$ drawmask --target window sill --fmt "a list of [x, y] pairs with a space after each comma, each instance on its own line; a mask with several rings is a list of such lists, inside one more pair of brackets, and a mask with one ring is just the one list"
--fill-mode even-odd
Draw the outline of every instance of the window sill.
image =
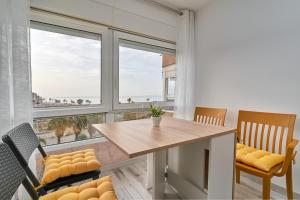
[[71, 148], [83, 146], [85, 145], [99, 143], [109, 141], [104, 137], [100, 137], [96, 138], [90, 139], [79, 141], [70, 142], [59, 144], [51, 145], [43, 147], [46, 152], [48, 152], [60, 150]]
[[92, 105], [88, 106], [84, 106], [64, 107], [57, 107], [37, 108], [33, 108], [33, 118], [53, 117], [59, 116], [76, 115], [84, 114], [99, 113], [108, 112], [108, 109], [102, 106], [98, 105]]

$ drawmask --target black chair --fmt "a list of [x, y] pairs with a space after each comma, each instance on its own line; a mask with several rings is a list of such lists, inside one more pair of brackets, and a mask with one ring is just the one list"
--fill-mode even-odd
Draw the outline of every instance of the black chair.
[[23, 169], [17, 160], [8, 146], [9, 145], [3, 144], [5, 143], [0, 142], [0, 199], [3, 200], [7, 200], [12, 199], [13, 196], [17, 190], [20, 185], [23, 184], [23, 185], [30, 195], [33, 200], [38, 200], [39, 196], [32, 186], [28, 179], [27, 179], [25, 171]]
[[39, 194], [44, 194], [48, 192], [46, 191], [52, 190], [56, 190], [63, 186], [70, 185], [74, 183], [89, 179], [98, 179], [101, 172], [99, 169], [92, 171], [66, 177], [60, 178], [50, 183], [43, 185], [42, 186], [37, 178], [28, 166], [28, 162], [30, 157], [37, 147], [43, 157], [45, 158], [48, 156], [42, 147], [34, 131], [29, 123], [23, 123], [10, 131], [2, 137], [3, 142], [5, 142], [10, 148], [25, 171], [28, 177], [34, 186], [37, 190]]
[[[22, 184], [31, 197], [32, 200], [52, 199], [52, 200], [61, 198], [65, 199], [69, 199], [70, 195], [74, 200], [74, 192], [78, 198], [86, 200], [91, 199], [107, 199], [116, 200], [118, 199], [113, 186], [112, 179], [110, 176], [103, 177], [96, 180], [72, 187], [73, 188], [65, 188], [61, 190], [50, 193], [43, 196], [38, 193], [27, 178], [24, 170], [11, 150], [7, 144], [0, 142], [0, 200], [10, 200], [16, 192], [19, 186]], [[98, 193], [93, 193], [94, 190], [98, 191]], [[91, 189], [93, 189], [91, 193]]]

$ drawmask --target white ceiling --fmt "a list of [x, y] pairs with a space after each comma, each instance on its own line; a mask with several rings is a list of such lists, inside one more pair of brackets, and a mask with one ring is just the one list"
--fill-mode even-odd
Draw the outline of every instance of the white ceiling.
[[206, 4], [206, 3], [211, 0], [154, 0], [156, 1], [167, 6], [178, 9], [184, 9], [197, 10]]

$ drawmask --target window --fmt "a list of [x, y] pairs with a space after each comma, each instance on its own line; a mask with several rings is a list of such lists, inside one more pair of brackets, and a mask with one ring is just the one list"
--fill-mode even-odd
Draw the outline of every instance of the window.
[[169, 101], [174, 101], [175, 97], [175, 91], [176, 77], [168, 77], [170, 78], [166, 78], [166, 83], [165, 81], [166, 87], [166, 100]]
[[[174, 99], [175, 85], [175, 73], [176, 67], [175, 54], [175, 50], [142, 43], [123, 39], [119, 39], [118, 56], [119, 54], [118, 67], [118, 104], [132, 104], [150, 102], [158, 102], [171, 101]], [[172, 79], [165, 84], [165, 79], [171, 77], [172, 74]]]
[[30, 31], [31, 51], [32, 92], [33, 106], [34, 128], [38, 137], [43, 145], [51, 145], [89, 139], [102, 136], [91, 128], [91, 124], [115, 121], [123, 121], [146, 118], [150, 117], [148, 109], [149, 103], [152, 102], [161, 107], [172, 110], [175, 92], [176, 78], [176, 58], [175, 45], [169, 43], [111, 30], [106, 27], [80, 22], [52, 19], [48, 22], [56, 25], [48, 24], [46, 19], [37, 17], [36, 21], [40, 20], [46, 23], [32, 21]]
[[175, 97], [176, 76], [176, 59], [175, 55], [164, 55], [163, 58], [163, 77], [165, 81], [164, 83], [165, 95], [165, 101], [174, 101]]
[[138, 111], [136, 111], [132, 110], [134, 111], [125, 111], [115, 112], [114, 115], [114, 121], [127, 121], [141, 119], [150, 118], [150, 114], [148, 110]]
[[33, 123], [33, 127], [40, 141], [43, 146], [70, 142], [89, 139], [97, 137], [101, 137], [100, 133], [96, 132], [91, 125], [98, 123], [105, 123], [105, 113], [100, 113], [98, 114], [79, 115], [54, 117], [38, 118], [34, 119]]
[[32, 22], [30, 32], [31, 40], [31, 59], [32, 81], [32, 88], [33, 106], [38, 108], [51, 107], [79, 106], [86, 105], [101, 104], [101, 36], [97, 34], [71, 29], [39, 23]]

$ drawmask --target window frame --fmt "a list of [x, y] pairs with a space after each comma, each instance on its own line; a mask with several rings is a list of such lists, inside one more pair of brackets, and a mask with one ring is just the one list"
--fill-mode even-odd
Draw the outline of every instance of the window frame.
[[[120, 40], [126, 40], [147, 45], [156, 46], [159, 48], [164, 48], [174, 50], [176, 53], [176, 45], [151, 39], [126, 33], [117, 31], [114, 31], [113, 34], [113, 110], [133, 109], [144, 108], [149, 108], [151, 102], [139, 102], [130, 104], [128, 103], [119, 103], [119, 48]], [[163, 100], [165, 101], [155, 101], [155, 105], [162, 107], [167, 107], [174, 106], [174, 102], [170, 102]], [[163, 90], [164, 92], [164, 87]]]
[[[59, 16], [51, 15], [47, 13], [35, 12], [31, 12], [30, 28], [34, 23], [33, 27], [38, 26], [38, 23], [57, 27], [57, 28], [78, 30], [80, 32], [85, 32], [89, 33], [98, 34], [101, 38], [101, 70], [100, 74], [101, 84], [101, 104], [87, 105], [70, 106], [62, 107], [52, 107], [36, 108], [32, 106], [33, 110], [33, 118], [50, 117], [62, 116], [71, 115], [81, 114], [100, 113], [104, 113], [110, 111], [112, 107], [112, 101], [110, 96], [108, 95], [111, 90], [111, 80], [109, 76], [111, 75], [112, 71], [109, 66], [111, 66], [112, 55], [111, 54], [111, 48], [112, 44], [111, 40], [111, 30], [104, 26], [94, 24], [66, 18]], [[40, 29], [43, 30], [43, 28]]]

